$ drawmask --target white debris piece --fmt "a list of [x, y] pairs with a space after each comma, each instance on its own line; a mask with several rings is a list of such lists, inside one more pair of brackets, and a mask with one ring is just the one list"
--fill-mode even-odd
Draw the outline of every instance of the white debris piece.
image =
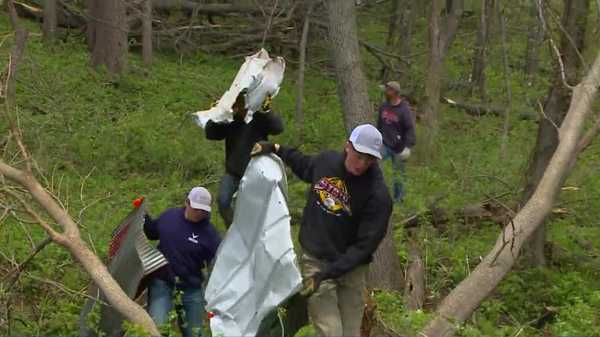
[[291, 234], [289, 213], [286, 202], [287, 185], [284, 167], [280, 159], [274, 155], [256, 157], [251, 160], [241, 181], [236, 201], [234, 221], [218, 251], [214, 267], [205, 292], [206, 310], [214, 314], [210, 321], [212, 336], [255, 336], [263, 318], [285, 300], [300, 289], [302, 280], [296, 261]]
[[242, 65], [229, 89], [225, 92], [216, 105], [208, 110], [199, 111], [195, 113], [198, 125], [204, 128], [207, 121], [212, 120], [215, 122], [231, 122], [233, 119], [233, 112], [232, 107], [241, 92], [246, 88], [245, 99], [245, 106], [248, 111], [246, 118], [246, 123], [250, 122], [254, 113], [260, 110], [263, 103], [269, 96], [272, 98], [276, 96], [284, 76], [285, 66], [285, 60], [281, 57], [271, 58], [265, 49], [262, 49], [254, 55], [247, 56], [244, 64]]

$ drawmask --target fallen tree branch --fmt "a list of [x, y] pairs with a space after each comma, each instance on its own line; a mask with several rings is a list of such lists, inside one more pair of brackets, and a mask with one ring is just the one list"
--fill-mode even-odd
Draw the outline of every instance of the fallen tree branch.
[[[501, 234], [492, 250], [486, 255], [472, 273], [459, 284], [442, 302], [437, 309], [435, 316], [422, 331], [422, 335], [432, 337], [453, 335], [457, 325], [466, 321], [479, 306], [494, 290], [511, 269], [519, 255], [523, 245], [540, 225], [552, 209], [554, 201], [567, 174], [576, 151], [584, 125], [600, 86], [600, 53], [598, 53], [593, 65], [581, 83], [575, 86], [569, 109], [559, 131], [559, 144], [542, 178], [533, 195], [516, 215], [513, 220], [514, 228], [506, 228], [506, 233]], [[510, 251], [502, 249], [506, 240], [514, 240], [513, 249]], [[490, 263], [501, 249], [494, 264]]]
[[45, 239], [38, 243], [32, 252], [28, 255], [26, 259], [22, 262], [15, 268], [7, 273], [1, 281], [4, 282], [11, 277], [13, 278], [10, 283], [6, 287], [7, 290], [11, 289], [17, 281], [22, 272], [25, 268], [33, 259], [37, 254], [43, 250], [46, 246], [52, 242], [52, 237], [46, 237]]
[[[441, 102], [452, 106], [459, 109], [464, 110], [468, 114], [472, 116], [479, 117], [489, 115], [500, 117], [504, 117], [505, 115], [506, 109], [502, 107], [483, 104], [479, 104], [456, 101], [456, 100], [445, 97], [440, 98]], [[538, 114], [531, 112], [525, 112], [527, 111], [518, 113], [519, 118], [523, 120], [532, 120], [536, 119]]]
[[129, 298], [110, 274], [107, 268], [82, 239], [77, 225], [68, 213], [38, 181], [32, 173], [32, 160], [22, 140], [21, 132], [11, 114], [16, 111], [15, 95], [16, 91], [16, 78], [19, 62], [23, 52], [28, 33], [19, 24], [18, 18], [12, 0], [8, 0], [6, 4], [8, 6], [11, 22], [15, 31], [16, 44], [11, 53], [10, 58], [9, 73], [6, 79], [4, 113], [10, 125], [12, 137], [15, 139], [25, 163], [25, 170], [19, 169], [8, 164], [0, 158], [0, 174], [3, 185], [9, 180], [25, 188], [34, 201], [45, 210], [48, 215], [62, 228], [62, 232], [58, 232], [47, 223], [20, 194], [5, 186], [4, 191], [19, 200], [30, 215], [48, 234], [53, 241], [66, 248], [79, 263], [103, 292], [110, 304], [127, 319], [143, 328], [156, 337], [160, 334], [153, 320], [144, 309]]

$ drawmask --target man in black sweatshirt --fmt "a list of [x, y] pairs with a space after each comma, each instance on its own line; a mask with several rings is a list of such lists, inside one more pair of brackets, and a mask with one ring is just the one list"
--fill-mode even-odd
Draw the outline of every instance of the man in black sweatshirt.
[[266, 142], [260, 142], [253, 148], [253, 155], [272, 153], [279, 155], [298, 177], [312, 186], [304, 210], [300, 238], [304, 254], [303, 258], [304, 294], [309, 296], [308, 309], [317, 334], [321, 336], [359, 336], [364, 305], [362, 293], [369, 264], [376, 249], [385, 235], [392, 209], [392, 201], [378, 164], [383, 146], [381, 133], [372, 125], [366, 124], [354, 128], [343, 152], [326, 151], [314, 156], [307, 156], [295, 149]]
[[263, 141], [267, 140], [269, 135], [276, 135], [283, 132], [283, 123], [280, 117], [268, 109], [264, 112], [258, 112], [254, 113], [252, 121], [248, 123], [245, 122], [247, 111], [244, 107], [244, 99], [239, 99], [233, 104], [234, 117], [234, 121], [229, 123], [218, 123], [211, 120], [206, 124], [205, 130], [206, 138], [210, 140], [225, 140], [226, 154], [226, 172], [221, 181], [219, 189], [218, 200], [219, 211], [227, 228], [230, 226], [233, 220], [232, 199], [239, 186], [239, 182], [245, 171], [247, 165], [250, 159], [250, 153], [254, 144], [259, 141]]

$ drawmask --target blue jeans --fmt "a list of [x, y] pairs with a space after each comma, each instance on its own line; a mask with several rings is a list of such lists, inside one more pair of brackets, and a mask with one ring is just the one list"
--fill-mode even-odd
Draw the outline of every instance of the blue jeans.
[[392, 168], [393, 176], [392, 174], [393, 190], [393, 197], [396, 202], [402, 202], [404, 197], [404, 187], [403, 183], [405, 178], [405, 165], [404, 161], [400, 159], [397, 153], [387, 146], [384, 145], [383, 154], [383, 160], [390, 160], [392, 164]]
[[223, 177], [220, 183], [219, 189], [218, 200], [218, 205], [219, 211], [223, 220], [227, 229], [233, 221], [233, 209], [232, 204], [233, 200], [233, 196], [238, 189], [240, 180], [232, 175], [226, 173]]
[[148, 312], [157, 325], [169, 324], [169, 313], [173, 308], [173, 301], [176, 289], [182, 291], [181, 304], [182, 308], [178, 306], [176, 309], [178, 316], [178, 323], [183, 336], [201, 336], [201, 331], [204, 317], [206, 316], [204, 308], [205, 304], [204, 297], [204, 290], [200, 287], [188, 287], [176, 286], [159, 278], [154, 278], [150, 280], [148, 291]]

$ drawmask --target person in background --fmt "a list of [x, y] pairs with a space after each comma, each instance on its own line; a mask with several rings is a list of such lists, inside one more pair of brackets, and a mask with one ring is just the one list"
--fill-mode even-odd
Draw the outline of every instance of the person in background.
[[244, 105], [243, 94], [240, 94], [232, 107], [234, 114], [234, 118], [233, 122], [227, 123], [217, 123], [211, 120], [206, 124], [205, 131], [206, 138], [210, 140], [225, 140], [225, 148], [226, 165], [225, 174], [222, 178], [219, 189], [218, 202], [219, 211], [227, 228], [230, 226], [233, 220], [233, 211], [232, 206], [233, 196], [238, 189], [240, 180], [244, 173], [250, 159], [250, 153], [254, 144], [259, 141], [263, 141], [267, 140], [269, 135], [277, 135], [283, 133], [283, 124], [282, 119], [267, 106], [263, 106], [264, 112], [257, 112], [253, 114], [253, 120], [249, 123], [245, 122], [247, 111]]
[[299, 238], [304, 254], [302, 260], [304, 283], [303, 295], [308, 296], [308, 311], [318, 336], [359, 336], [364, 307], [363, 294], [369, 264], [375, 251], [385, 235], [392, 210], [392, 201], [378, 164], [383, 144], [381, 134], [374, 126], [366, 124], [355, 127], [343, 151], [326, 151], [314, 156], [308, 156], [295, 149], [261, 141], [254, 146], [253, 155], [276, 153], [300, 179], [311, 185], [303, 216]]
[[159, 240], [158, 249], [167, 259], [168, 264], [149, 275], [148, 298], [148, 312], [157, 325], [167, 324], [169, 313], [172, 309], [176, 291], [181, 291], [183, 312], [178, 308], [179, 323], [183, 336], [199, 336], [202, 328], [202, 323], [205, 316], [204, 309], [203, 276], [202, 269], [207, 267], [213, 260], [220, 242], [220, 236], [210, 221], [211, 203], [211, 194], [203, 187], [195, 187], [189, 193], [184, 207], [167, 209], [156, 220], [146, 215], [143, 229], [149, 240]]
[[404, 195], [405, 163], [411, 153], [411, 149], [416, 143], [416, 138], [414, 121], [408, 101], [401, 96], [401, 89], [399, 83], [394, 80], [382, 86], [385, 96], [385, 102], [379, 107], [377, 127], [382, 134], [384, 147], [383, 152], [383, 160], [391, 160], [393, 173], [393, 197], [396, 202], [402, 202]]

